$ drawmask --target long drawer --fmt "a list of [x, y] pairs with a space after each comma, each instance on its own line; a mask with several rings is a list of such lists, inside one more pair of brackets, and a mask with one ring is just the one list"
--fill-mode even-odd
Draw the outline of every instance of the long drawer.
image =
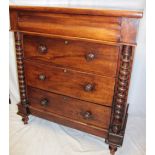
[[21, 11], [15, 16], [17, 17], [16, 28], [21, 31], [37, 32], [42, 33], [59, 35], [76, 37], [94, 39], [98, 40], [115, 41], [120, 41], [121, 36], [120, 32], [121, 28], [121, 18], [119, 17], [95, 16], [86, 15], [74, 14], [68, 14], [41, 12], [25, 11]]
[[59, 93], [65, 95], [88, 101], [97, 103], [103, 105], [111, 106], [113, 97], [115, 80], [114, 78], [105, 77], [97, 75], [85, 73], [83, 72], [78, 72], [74, 70], [69, 70], [69, 69], [52, 66], [45, 64], [38, 63], [26, 60], [25, 59], [24, 66], [25, 64], [25, 69], [26, 83], [31, 86], [35, 87], [52, 92]]
[[83, 41], [67, 40], [55, 38], [49, 38], [36, 36], [28, 35], [24, 35], [23, 43], [24, 49], [24, 57], [28, 59], [36, 60], [40, 60], [48, 62], [58, 66], [67, 67], [87, 72], [91, 72], [102, 75], [110, 76], [114, 77], [116, 74], [118, 57], [119, 53], [119, 46], [105, 45], [97, 43], [92, 43], [87, 41]]
[[48, 112], [54, 113], [59, 115], [62, 116], [85, 123], [89, 125], [94, 125], [103, 128], [108, 129], [109, 125], [111, 112], [111, 108], [99, 105], [92, 103], [87, 102], [72, 98], [67, 96], [59, 95], [54, 93], [50, 93], [45, 91], [30, 87], [28, 87], [28, 93], [29, 103], [30, 107], [33, 107], [44, 111], [45, 113]]

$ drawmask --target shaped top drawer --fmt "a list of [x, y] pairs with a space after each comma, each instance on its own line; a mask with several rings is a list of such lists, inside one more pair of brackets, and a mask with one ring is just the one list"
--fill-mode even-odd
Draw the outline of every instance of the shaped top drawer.
[[129, 11], [107, 10], [94, 10], [88, 9], [66, 8], [42, 7], [38, 7], [10, 6], [10, 16], [11, 30], [16, 31], [39, 33], [54, 35], [63, 36], [67, 36], [77, 38], [83, 38], [87, 39], [119, 43], [136, 44], [136, 34], [140, 17], [142, 16], [142, 12]]

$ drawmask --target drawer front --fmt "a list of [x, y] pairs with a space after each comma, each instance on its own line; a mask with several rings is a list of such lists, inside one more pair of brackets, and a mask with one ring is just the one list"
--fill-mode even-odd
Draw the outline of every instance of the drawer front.
[[51, 93], [41, 90], [30, 87], [28, 87], [28, 97], [30, 106], [34, 107], [35, 108], [40, 109], [46, 112], [48, 111], [49, 112], [53, 113], [82, 122], [87, 124], [94, 125], [99, 127], [108, 129], [109, 125], [111, 112], [111, 108], [99, 105], [96, 105], [96, 104], [83, 101], [69, 97], [60, 95], [53, 93]]
[[83, 72], [78, 72], [76, 71], [63, 68], [56, 67], [45, 64], [36, 63], [29, 61], [25, 61], [25, 67], [26, 83], [31, 86], [39, 88], [45, 90], [62, 94], [77, 98], [88, 101], [93, 102], [99, 103], [99, 104], [111, 106], [112, 102], [114, 89], [115, 79], [113, 78], [105, 77], [92, 74], [88, 74]]
[[50, 34], [68, 36], [84, 38], [99, 40], [108, 41], [114, 41], [116, 42], [120, 41], [121, 19], [120, 17], [97, 16], [70, 14], [62, 14], [48, 13], [25, 11], [20, 11], [18, 14], [18, 19], [16, 24], [18, 29], [19, 30], [32, 32], [36, 32]]
[[82, 41], [65, 40], [61, 39], [52, 39], [41, 37], [37, 37], [24, 35], [24, 54], [25, 58], [27, 58], [37, 60], [42, 60], [56, 65], [73, 68], [84, 71], [89, 72], [93, 72], [101, 75], [114, 76], [116, 75], [117, 66], [117, 62], [118, 58], [119, 48], [118, 46], [114, 46], [91, 43], [90, 42]]

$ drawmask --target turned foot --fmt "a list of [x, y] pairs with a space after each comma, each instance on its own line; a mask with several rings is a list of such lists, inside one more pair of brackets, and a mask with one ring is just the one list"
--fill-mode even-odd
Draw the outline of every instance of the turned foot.
[[11, 100], [9, 96], [9, 104], [11, 104]]
[[111, 155], [115, 155], [115, 153], [117, 150], [117, 146], [113, 145], [109, 145], [110, 153]]
[[29, 120], [28, 116], [24, 116], [22, 119], [22, 121], [25, 123], [23, 124], [28, 124], [28, 120]]

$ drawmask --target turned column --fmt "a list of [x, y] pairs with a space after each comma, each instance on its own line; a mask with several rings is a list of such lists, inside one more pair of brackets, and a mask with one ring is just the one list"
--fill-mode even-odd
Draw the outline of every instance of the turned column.
[[113, 108], [110, 126], [109, 129], [109, 134], [107, 139], [106, 140], [107, 143], [109, 143], [109, 147], [111, 154], [112, 155], [114, 155], [117, 148], [118, 147], [122, 145], [124, 136], [125, 128], [127, 117], [127, 108], [128, 110], [127, 99], [128, 91], [130, 79], [132, 64], [133, 54], [132, 47], [127, 45], [124, 45], [122, 48], [120, 56], [120, 60], [118, 74], [116, 82], [114, 99], [113, 100]]
[[17, 68], [18, 76], [19, 85], [20, 99], [20, 103], [18, 105], [18, 114], [22, 116], [22, 119], [25, 125], [26, 124], [28, 123], [28, 107], [26, 95], [26, 88], [25, 83], [24, 70], [23, 55], [22, 38], [22, 33], [18, 32], [16, 32], [14, 33], [15, 39], [16, 55]]

